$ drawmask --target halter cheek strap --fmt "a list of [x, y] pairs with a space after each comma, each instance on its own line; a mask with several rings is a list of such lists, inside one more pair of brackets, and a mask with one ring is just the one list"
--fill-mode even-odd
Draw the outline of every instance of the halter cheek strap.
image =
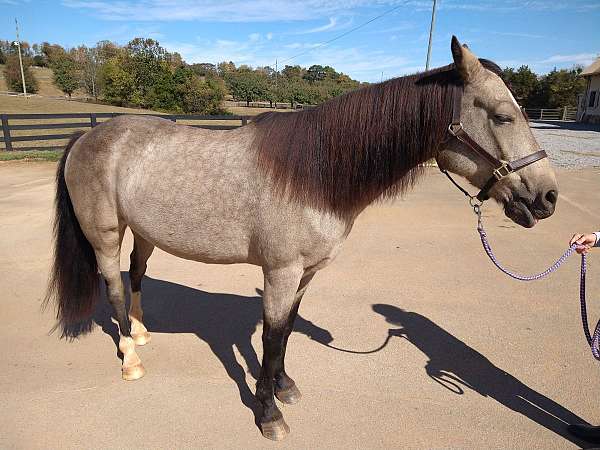
[[[492, 154], [479, 145], [476, 141], [472, 139], [464, 129], [460, 119], [463, 88], [462, 84], [454, 87], [453, 98], [453, 117], [448, 129], [448, 133], [453, 137], [457, 139], [483, 158], [492, 168], [492, 175], [484, 185], [475, 198], [481, 202], [485, 201], [489, 198], [488, 193], [495, 183], [508, 175], [521, 169], [531, 164], [547, 157], [546, 151], [542, 150], [513, 161], [508, 162], [499, 160]], [[442, 170], [450, 179], [451, 177], [446, 170]], [[461, 191], [465, 192], [461, 187]], [[452, 180], [455, 185], [457, 184]]]

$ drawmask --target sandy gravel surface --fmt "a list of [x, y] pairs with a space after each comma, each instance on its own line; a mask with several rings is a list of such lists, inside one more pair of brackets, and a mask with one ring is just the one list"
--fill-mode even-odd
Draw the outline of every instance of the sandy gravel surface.
[[[569, 449], [583, 445], [566, 435], [565, 422], [584, 420], [600, 424], [600, 367], [586, 348], [578, 317], [578, 262], [575, 258], [550, 279], [529, 285], [511, 281], [492, 267], [482, 251], [475, 229], [475, 219], [460, 194], [434, 169], [411, 194], [393, 203], [371, 207], [359, 218], [337, 261], [316, 276], [306, 295], [288, 349], [286, 367], [304, 394], [300, 404], [281, 408], [292, 433], [280, 444], [264, 440], [255, 425], [252, 396], [261, 353], [260, 269], [248, 265], [214, 266], [184, 261], [158, 251], [152, 256], [143, 286], [146, 323], [154, 338], [138, 351], [148, 374], [134, 383], [120, 380], [120, 364], [111, 335], [116, 330], [107, 319], [105, 303], [98, 309], [97, 320], [105, 326], [72, 344], [46, 334], [54, 322], [51, 311], [39, 312], [50, 261], [50, 224], [54, 163], [0, 163], [0, 449], [121, 449], [221, 448], [234, 449], [355, 449], [418, 448]], [[599, 228], [598, 169], [558, 171], [561, 194], [556, 215], [527, 231], [507, 220], [495, 205], [485, 206], [487, 232], [499, 258], [512, 268], [526, 273], [542, 269], [563, 252], [572, 231]], [[588, 285], [594, 320], [600, 313], [600, 254], [591, 254]], [[377, 348], [391, 335], [386, 347], [367, 355], [339, 352], [326, 345], [358, 351]], [[126, 235], [121, 268], [126, 271], [132, 236]]]
[[551, 160], [556, 166], [563, 167], [577, 168], [586, 167], [600, 167], [600, 125], [581, 124], [572, 122], [563, 122], [550, 121], [546, 122], [532, 122], [531, 125], [533, 132], [541, 147], [546, 150]]

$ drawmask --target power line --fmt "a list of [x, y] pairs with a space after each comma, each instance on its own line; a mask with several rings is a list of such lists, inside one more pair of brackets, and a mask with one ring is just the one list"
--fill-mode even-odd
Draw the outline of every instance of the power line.
[[280, 61], [280, 64], [291, 60], [308, 53], [316, 49], [324, 46], [330, 43], [342, 38], [355, 31], [373, 22], [374, 21], [391, 13], [408, 3], [408, 0], [406, 0], [400, 4], [369, 20], [327, 41], [317, 45], [309, 49], [284, 60]]

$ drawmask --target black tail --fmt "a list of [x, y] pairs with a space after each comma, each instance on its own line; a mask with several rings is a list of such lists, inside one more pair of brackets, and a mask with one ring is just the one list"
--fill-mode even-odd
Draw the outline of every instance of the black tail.
[[93, 324], [91, 317], [99, 294], [99, 278], [95, 254], [91, 245], [83, 233], [74, 211], [65, 180], [64, 174], [66, 162], [72, 146], [83, 133], [76, 133], [72, 137], [63, 154], [57, 169], [55, 206], [54, 233], [55, 242], [53, 266], [47, 293], [44, 304], [54, 298], [56, 305], [56, 311], [58, 322], [52, 330], [59, 328], [61, 332], [61, 338], [71, 339], [91, 331]]

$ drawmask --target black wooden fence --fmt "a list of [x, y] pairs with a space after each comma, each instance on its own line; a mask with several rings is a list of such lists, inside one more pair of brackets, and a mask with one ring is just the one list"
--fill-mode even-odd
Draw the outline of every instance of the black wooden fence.
[[[101, 123], [98, 119], [108, 119], [121, 115], [133, 115], [128, 113], [61, 113], [59, 114], [0, 114], [2, 129], [2, 136], [0, 136], [0, 143], [4, 143], [4, 149], [8, 151], [17, 150], [27, 150], [54, 149], [63, 148], [64, 145], [37, 146], [17, 147], [12, 143], [19, 142], [58, 141], [68, 139], [72, 133], [67, 133], [63, 130], [74, 129], [92, 128]], [[227, 130], [237, 128], [247, 124], [249, 117], [245, 116], [224, 115], [220, 116], [188, 115], [172, 115], [150, 114], [153, 116], [165, 118], [174, 122], [178, 120], [188, 122], [186, 125], [201, 128], [217, 130]], [[24, 135], [20, 134], [16, 135], [10, 132], [21, 130], [62, 130], [59, 134]], [[39, 123], [50, 119], [83, 119], [77, 122], [47, 123]], [[229, 122], [225, 124], [196, 123], [200, 121], [205, 122], [217, 120]], [[145, 114], [132, 114], [136, 116]]]

